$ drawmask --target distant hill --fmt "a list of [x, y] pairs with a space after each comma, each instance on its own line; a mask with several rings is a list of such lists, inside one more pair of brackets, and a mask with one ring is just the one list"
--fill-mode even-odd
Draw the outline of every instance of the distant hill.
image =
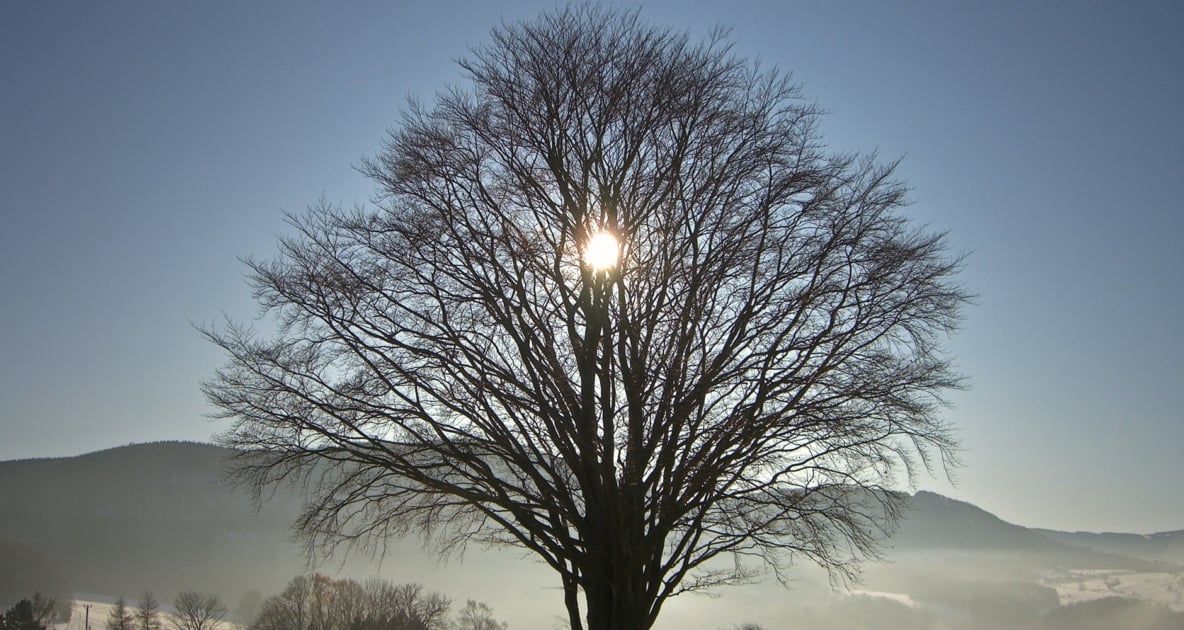
[[1065, 532], [1051, 530], [1035, 529], [1033, 531], [1061, 544], [1154, 561], [1168, 561], [1184, 564], [1184, 530], [1146, 535], [1119, 533]]
[[[1172, 568], [1180, 562], [1178, 540], [1173, 534], [1158, 534], [1148, 537], [1132, 534], [1071, 534], [1050, 530], [1031, 529], [1009, 523], [974, 505], [922, 490], [910, 498], [899, 529], [888, 544], [889, 550], [904, 554], [920, 552], [931, 553], [937, 551], [1022, 556], [1028, 566], [1064, 569], [1084, 568], [1137, 570], [1142, 571]], [[1115, 537], [1120, 540], [1137, 539], [1146, 543], [1142, 545], [1131, 543], [1124, 546], [1113, 541]], [[1146, 540], [1162, 540], [1162, 544], [1152, 544]]]
[[1058, 547], [1056, 542], [1035, 531], [1005, 522], [994, 515], [972, 504], [952, 499], [936, 493], [920, 491], [908, 499], [908, 508], [903, 517], [900, 528], [891, 541], [892, 547], [903, 550], [926, 549], [950, 549], [984, 551], [1048, 551]]
[[72, 590], [135, 596], [150, 588], [165, 602], [177, 591], [196, 588], [232, 593], [251, 588], [274, 588], [302, 570], [304, 564], [288, 530], [300, 504], [296, 496], [281, 496], [256, 513], [247, 496], [224, 484], [224, 462], [230, 451], [205, 444], [169, 442], [120, 447], [70, 458], [0, 461], [0, 504], [6, 506], [0, 524], [0, 539], [37, 552], [52, 566], [61, 567], [70, 577]]
[[[68, 590], [135, 597], [148, 588], [167, 603], [178, 590], [193, 589], [220, 592], [231, 602], [244, 591], [277, 592], [288, 579], [306, 568], [289, 528], [300, 508], [299, 492], [280, 492], [257, 512], [245, 495], [223, 482], [228, 450], [206, 444], [167, 442], [126, 446], [75, 457], [0, 462], [0, 552], [5, 558], [20, 557], [49, 589]], [[909, 509], [889, 547], [893, 555], [972, 554], [993, 557], [1024, 557], [1024, 570], [1091, 568], [1149, 570], [1184, 559], [1184, 531], [1144, 537], [1127, 534], [1088, 534], [1029, 529], [1005, 522], [979, 507], [929, 492], [919, 492], [908, 499]], [[0, 561], [0, 588], [28, 589], [29, 580], [13, 581], [19, 569]], [[932, 562], [910, 564], [925, 573]]]

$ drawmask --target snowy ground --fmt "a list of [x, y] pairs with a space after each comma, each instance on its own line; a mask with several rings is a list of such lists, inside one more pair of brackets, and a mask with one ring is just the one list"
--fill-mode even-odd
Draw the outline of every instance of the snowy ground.
[[1055, 589], [1062, 605], [1116, 596], [1141, 599], [1167, 605], [1177, 611], [1184, 611], [1184, 573], [1142, 572], [1095, 570], [1079, 570], [1047, 577], [1042, 583]]
[[[56, 624], [52, 630], [87, 630], [87, 619], [92, 630], [100, 630], [105, 628], [107, 617], [112, 606], [104, 603], [84, 600], [75, 600], [72, 604], [70, 620], [68, 624]], [[87, 608], [89, 606], [89, 614]]]

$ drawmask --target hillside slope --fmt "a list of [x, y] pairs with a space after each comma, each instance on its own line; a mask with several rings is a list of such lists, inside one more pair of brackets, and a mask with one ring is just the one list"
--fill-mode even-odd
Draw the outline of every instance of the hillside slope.
[[296, 496], [281, 496], [256, 513], [247, 497], [223, 482], [226, 449], [194, 443], [154, 443], [116, 448], [77, 457], [0, 462], [0, 502], [6, 506], [4, 519], [0, 519], [0, 538], [44, 554], [48, 563], [63, 568], [77, 591], [134, 595], [150, 589], [165, 598], [182, 589], [218, 589], [224, 592], [278, 585], [303, 567], [302, 558], [292, 543], [289, 527], [299, 505]]
[[[299, 492], [282, 491], [256, 512], [247, 496], [224, 483], [224, 461], [231, 452], [214, 446], [190, 443], [158, 443], [127, 446], [70, 458], [0, 462], [0, 504], [6, 507], [0, 523], [0, 549], [30, 560], [21, 564], [38, 567], [48, 590], [66, 590], [135, 597], [148, 588], [167, 603], [179, 589], [219, 592], [230, 602], [249, 590], [272, 594], [307, 567], [289, 528], [300, 508]], [[995, 593], [995, 604], [1019, 597], [1046, 605], [1050, 590], [1035, 587], [1036, 576], [1050, 571], [1101, 570], [1148, 571], [1178, 570], [1179, 532], [1147, 537], [1121, 534], [1077, 534], [1029, 529], [1008, 523], [976, 506], [927, 491], [908, 497], [908, 509], [897, 534], [888, 543], [891, 564], [868, 566], [869, 588], [910, 594], [914, 599], [964, 607], [962, 593]], [[476, 593], [488, 584], [488, 572], [501, 570], [510, 559], [533, 571], [520, 553], [495, 551], [494, 555], [470, 557], [463, 567], [444, 578], [463, 592]], [[421, 581], [423, 559], [402, 556], [397, 564], [405, 581]], [[16, 580], [19, 568], [0, 562], [0, 585], [29, 590], [29, 579]]]

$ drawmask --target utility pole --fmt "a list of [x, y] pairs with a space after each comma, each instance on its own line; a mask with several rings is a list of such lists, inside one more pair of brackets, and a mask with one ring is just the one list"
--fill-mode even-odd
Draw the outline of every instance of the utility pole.
[[85, 611], [85, 617], [84, 630], [90, 630], [89, 619], [89, 611], [93, 604], [83, 604]]

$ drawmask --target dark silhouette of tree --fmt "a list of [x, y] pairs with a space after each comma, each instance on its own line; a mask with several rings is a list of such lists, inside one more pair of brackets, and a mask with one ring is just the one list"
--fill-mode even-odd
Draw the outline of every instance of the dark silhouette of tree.
[[52, 600], [39, 600], [39, 594], [32, 599], [21, 599], [4, 614], [0, 616], [0, 630], [46, 630], [48, 624], [52, 618], [52, 611], [54, 606]]
[[145, 591], [135, 612], [136, 626], [139, 630], [160, 630], [161, 626], [159, 611], [159, 605], [154, 595], [149, 591]]
[[290, 221], [298, 234], [281, 240], [278, 259], [248, 262], [257, 299], [280, 323], [274, 338], [262, 338], [234, 324], [205, 332], [231, 359], [204, 387], [208, 397], [233, 422], [221, 442], [241, 451], [237, 474], [261, 493], [280, 480], [303, 478], [313, 498], [298, 525], [314, 550], [344, 542], [373, 542], [417, 530], [448, 550], [472, 542], [528, 548], [559, 574], [572, 628], [649, 628], [666, 600], [679, 592], [746, 581], [794, 556], [808, 557], [841, 578], [853, 572], [897, 515], [899, 497], [881, 490], [949, 460], [956, 444], [939, 416], [942, 393], [960, 383], [940, 348], [968, 296], [953, 280], [959, 261], [947, 253], [942, 236], [917, 229], [900, 212], [907, 189], [872, 158], [827, 154], [818, 133], [819, 113], [785, 76], [734, 56], [723, 34], [702, 42], [642, 24], [635, 13], [573, 6], [530, 22], [498, 26], [489, 43], [461, 62], [474, 87], [440, 94], [434, 107], [413, 106], [380, 155], [362, 165], [381, 191], [375, 208], [345, 209], [323, 202]]
[[427, 592], [418, 584], [396, 585], [379, 578], [370, 579], [364, 586], [351, 579], [335, 580], [317, 573], [312, 576], [298, 576], [289, 582], [282, 593], [265, 600], [261, 613], [251, 625], [252, 630], [445, 630], [450, 602], [440, 594]]
[[369, 630], [444, 630], [448, 628], [447, 617], [451, 603], [449, 599], [440, 593], [426, 591], [421, 584], [393, 584], [385, 580], [375, 578], [367, 581], [365, 589], [367, 607], [363, 627]]
[[493, 617], [491, 608], [486, 604], [472, 600], [467, 600], [465, 607], [460, 610], [457, 617], [456, 630], [504, 630], [509, 626], [498, 621]]
[[127, 606], [125, 599], [121, 596], [117, 600], [109, 612], [105, 627], [108, 630], [135, 630], [137, 618], [132, 609]]
[[178, 594], [173, 605], [174, 612], [171, 617], [171, 622], [175, 630], [213, 630], [221, 626], [227, 617], [228, 611], [218, 595], [186, 591]]

